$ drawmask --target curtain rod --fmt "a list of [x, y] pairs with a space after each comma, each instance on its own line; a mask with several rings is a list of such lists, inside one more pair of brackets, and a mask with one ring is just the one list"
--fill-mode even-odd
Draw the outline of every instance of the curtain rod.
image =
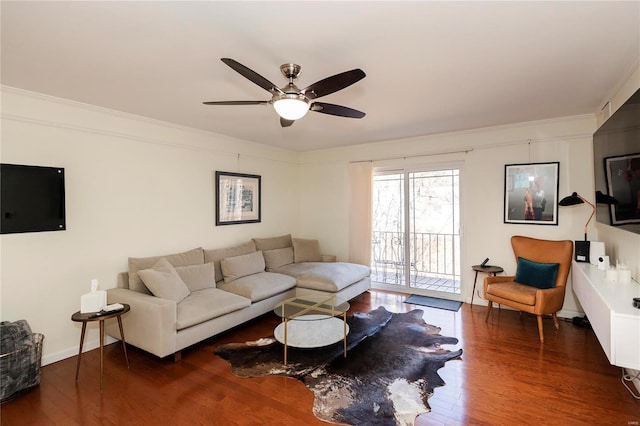
[[422, 154], [405, 156], [395, 157], [388, 157], [373, 159], [366, 160], [350, 161], [349, 164], [362, 163], [372, 162], [379, 161], [383, 161], [405, 159], [425, 157], [429, 157], [433, 156], [454, 154], [463, 153], [467, 153], [474, 150], [475, 149], [471, 148], [467, 149], [454, 151], [441, 152], [429, 154]]
[[550, 142], [562, 140], [566, 141], [582, 139], [588, 137], [592, 137], [592, 134], [574, 134], [576, 135], [562, 136], [557, 136], [546, 138], [538, 138], [534, 139], [530, 138], [525, 140], [521, 139], [502, 142], [478, 146], [473, 148], [469, 148], [455, 151], [443, 152], [428, 154], [421, 154], [409, 156], [388, 157], [384, 158], [364, 160], [354, 161], [348, 163], [362, 163], [378, 161], [393, 160], [413, 158], [462, 153], [467, 153], [475, 150], [490, 149], [509, 146], [513, 146], [527, 144], [529, 145], [534, 144]]

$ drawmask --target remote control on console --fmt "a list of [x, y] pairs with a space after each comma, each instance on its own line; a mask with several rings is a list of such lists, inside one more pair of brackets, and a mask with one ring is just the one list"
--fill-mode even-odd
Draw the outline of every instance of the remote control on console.
[[89, 315], [89, 318], [95, 318], [109, 314], [113, 312], [119, 311], [124, 309], [123, 305], [119, 303], [115, 303], [115, 304], [106, 305], [101, 311], [93, 313], [94, 314]]
[[104, 312], [112, 312], [124, 309], [124, 307], [122, 304], [118, 303], [114, 303], [106, 306], [101, 310]]

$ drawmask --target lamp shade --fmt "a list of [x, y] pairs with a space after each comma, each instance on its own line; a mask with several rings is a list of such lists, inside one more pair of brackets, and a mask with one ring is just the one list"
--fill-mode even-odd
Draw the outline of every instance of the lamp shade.
[[286, 94], [281, 96], [276, 100], [274, 101], [273, 106], [277, 113], [283, 118], [287, 120], [296, 120], [305, 116], [309, 109], [309, 102], [305, 97], [297, 94]]
[[600, 191], [596, 191], [596, 203], [599, 204], [615, 205], [618, 204], [618, 200], [615, 198], [607, 194], [605, 194]]
[[568, 206], [580, 204], [584, 203], [583, 199], [579, 197], [577, 193], [573, 191], [572, 195], [563, 198], [559, 203], [560, 206]]

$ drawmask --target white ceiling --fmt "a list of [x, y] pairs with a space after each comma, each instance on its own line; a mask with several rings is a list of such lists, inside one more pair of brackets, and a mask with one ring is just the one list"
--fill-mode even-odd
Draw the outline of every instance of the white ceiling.
[[[640, 1], [610, 2], [337, 2], [87, 2], [1, 2], [1, 80], [2, 84], [292, 150], [304, 151], [587, 113], [598, 111], [625, 77], [637, 66], [640, 55]], [[202, 100], [269, 100], [271, 95], [221, 62], [222, 57], [231, 57], [282, 87], [286, 82], [278, 66], [289, 61], [303, 66], [297, 85], [303, 88], [318, 80], [356, 67], [365, 70], [367, 78], [319, 101], [344, 105], [368, 113], [362, 120], [337, 117], [312, 112], [289, 128], [281, 128], [275, 111], [269, 106], [203, 106]]]

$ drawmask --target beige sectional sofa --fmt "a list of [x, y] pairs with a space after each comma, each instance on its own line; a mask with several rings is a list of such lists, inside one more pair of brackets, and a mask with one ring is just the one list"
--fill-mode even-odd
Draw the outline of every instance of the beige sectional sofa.
[[[132, 310], [122, 317], [126, 342], [160, 357], [172, 355], [179, 359], [181, 350], [203, 340], [270, 311], [281, 301], [298, 295], [311, 294], [334, 295], [344, 300], [349, 300], [370, 289], [369, 266], [335, 261], [335, 256], [321, 255], [318, 240], [298, 239], [286, 235], [272, 238], [258, 238], [234, 247], [215, 249], [196, 248], [182, 253], [142, 258], [129, 258], [129, 271], [118, 274], [118, 287], [107, 290], [108, 303], [128, 303]], [[108, 322], [106, 328], [108, 335], [119, 338], [118, 325]]]

